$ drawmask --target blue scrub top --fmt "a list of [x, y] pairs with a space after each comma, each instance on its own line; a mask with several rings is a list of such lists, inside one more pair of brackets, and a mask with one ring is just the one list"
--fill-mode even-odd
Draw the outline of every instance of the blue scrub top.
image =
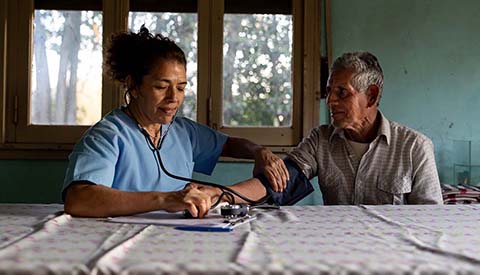
[[[125, 191], [174, 191], [183, 189], [187, 182], [174, 179], [166, 175], [161, 169], [155, 152], [151, 147], [136, 122], [119, 108], [107, 114], [104, 118], [89, 129], [75, 146], [70, 155], [62, 192], [74, 181], [87, 181]], [[191, 178], [193, 171], [205, 174], [211, 174], [221, 153], [228, 136], [185, 118], [177, 117], [165, 138], [160, 153], [165, 168], [172, 174]], [[162, 132], [166, 130], [169, 125], [162, 125]]]

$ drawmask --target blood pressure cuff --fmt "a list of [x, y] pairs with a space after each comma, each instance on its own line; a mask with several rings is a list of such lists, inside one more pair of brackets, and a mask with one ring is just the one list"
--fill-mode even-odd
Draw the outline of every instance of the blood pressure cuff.
[[293, 205], [313, 192], [314, 188], [309, 180], [303, 173], [296, 163], [290, 159], [286, 158], [284, 162], [288, 170], [290, 179], [287, 181], [287, 185], [283, 192], [275, 192], [271, 187], [270, 183], [266, 177], [266, 176], [262, 174], [257, 176], [257, 177], [262, 183], [266, 189], [269, 197], [267, 202], [271, 204], [280, 205]]

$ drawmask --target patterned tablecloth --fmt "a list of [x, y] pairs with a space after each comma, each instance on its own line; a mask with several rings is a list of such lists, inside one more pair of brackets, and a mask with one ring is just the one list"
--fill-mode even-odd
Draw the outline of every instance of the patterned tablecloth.
[[480, 205], [406, 206], [303, 206], [283, 207], [279, 210], [254, 210], [257, 219], [230, 232], [197, 232], [181, 231], [166, 226], [112, 223], [97, 219], [75, 218], [57, 212], [62, 209], [62, 205], [22, 205], [0, 204], [0, 274], [52, 274], [75, 273], [111, 274], [115, 273], [132, 274], [166, 273], [171, 274], [221, 274], [225, 273], [276, 274], [301, 274], [322, 273], [337, 274], [358, 273], [362, 274], [381, 273], [401, 274], [410, 273], [480, 273]]

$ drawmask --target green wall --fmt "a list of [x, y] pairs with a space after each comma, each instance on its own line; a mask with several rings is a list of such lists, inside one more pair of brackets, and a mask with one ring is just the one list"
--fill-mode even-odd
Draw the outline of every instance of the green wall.
[[61, 202], [61, 191], [65, 170], [67, 165], [67, 161], [44, 161], [0, 160], [1, 187], [0, 196], [0, 203], [9, 202], [42, 203], [48, 203]]
[[445, 0], [333, 0], [331, 4], [332, 42], [333, 56], [336, 57], [347, 51], [369, 50], [378, 57], [385, 74], [385, 86], [380, 108], [389, 118], [418, 130], [430, 137], [434, 142], [437, 165], [442, 183], [451, 183], [453, 178], [453, 163], [466, 158], [455, 140], [474, 140], [473, 162], [479, 162], [480, 119], [480, 0], [463, 0], [459, 1]]
[[[0, 203], [11, 202], [18, 203], [22, 202], [29, 203], [61, 203], [61, 191], [65, 170], [67, 166], [67, 161], [45, 161], [17, 160], [13, 161], [9, 160], [2, 160], [0, 163], [0, 173], [2, 176], [0, 198]], [[211, 176], [196, 174], [194, 177], [201, 180], [211, 181], [223, 184], [229, 184], [244, 180], [250, 177], [253, 169], [253, 163], [219, 163]], [[316, 192], [303, 200], [298, 204], [318, 204], [322, 203], [321, 195], [318, 190]], [[317, 190], [319, 184], [313, 184]]]
[[[453, 1], [449, 0], [333, 0], [331, 4], [333, 57], [346, 51], [367, 50], [377, 55], [385, 71], [385, 90], [380, 107], [388, 117], [422, 132], [431, 138], [435, 145], [436, 158], [442, 182], [451, 182], [453, 178], [453, 163], [464, 161], [469, 154], [465, 150], [466, 145], [454, 140], [472, 140], [472, 162], [480, 165], [480, 106], [480, 37], [478, 29], [480, 25], [480, 1], [474, 0]], [[0, 202], [60, 202], [60, 192], [67, 161], [22, 161], [0, 160], [1, 181]], [[215, 181], [229, 183], [243, 180], [251, 175], [252, 164], [242, 163], [219, 163], [211, 179]], [[302, 203], [311, 204], [322, 203], [317, 184], [315, 194], [305, 199]], [[324, 102], [322, 102], [321, 121], [326, 123]]]

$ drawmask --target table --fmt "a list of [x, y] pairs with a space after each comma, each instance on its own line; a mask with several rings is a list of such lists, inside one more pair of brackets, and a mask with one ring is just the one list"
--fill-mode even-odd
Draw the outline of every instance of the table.
[[292, 206], [270, 211], [262, 210], [253, 211], [257, 219], [230, 232], [197, 232], [181, 231], [167, 226], [113, 223], [101, 219], [77, 218], [61, 213], [63, 205], [0, 204], [0, 274], [119, 274], [222, 274], [226, 273], [271, 274], [339, 274], [356, 273], [360, 274], [385, 273], [397, 274], [414, 273], [480, 273], [480, 206], [476, 205], [338, 206]]

